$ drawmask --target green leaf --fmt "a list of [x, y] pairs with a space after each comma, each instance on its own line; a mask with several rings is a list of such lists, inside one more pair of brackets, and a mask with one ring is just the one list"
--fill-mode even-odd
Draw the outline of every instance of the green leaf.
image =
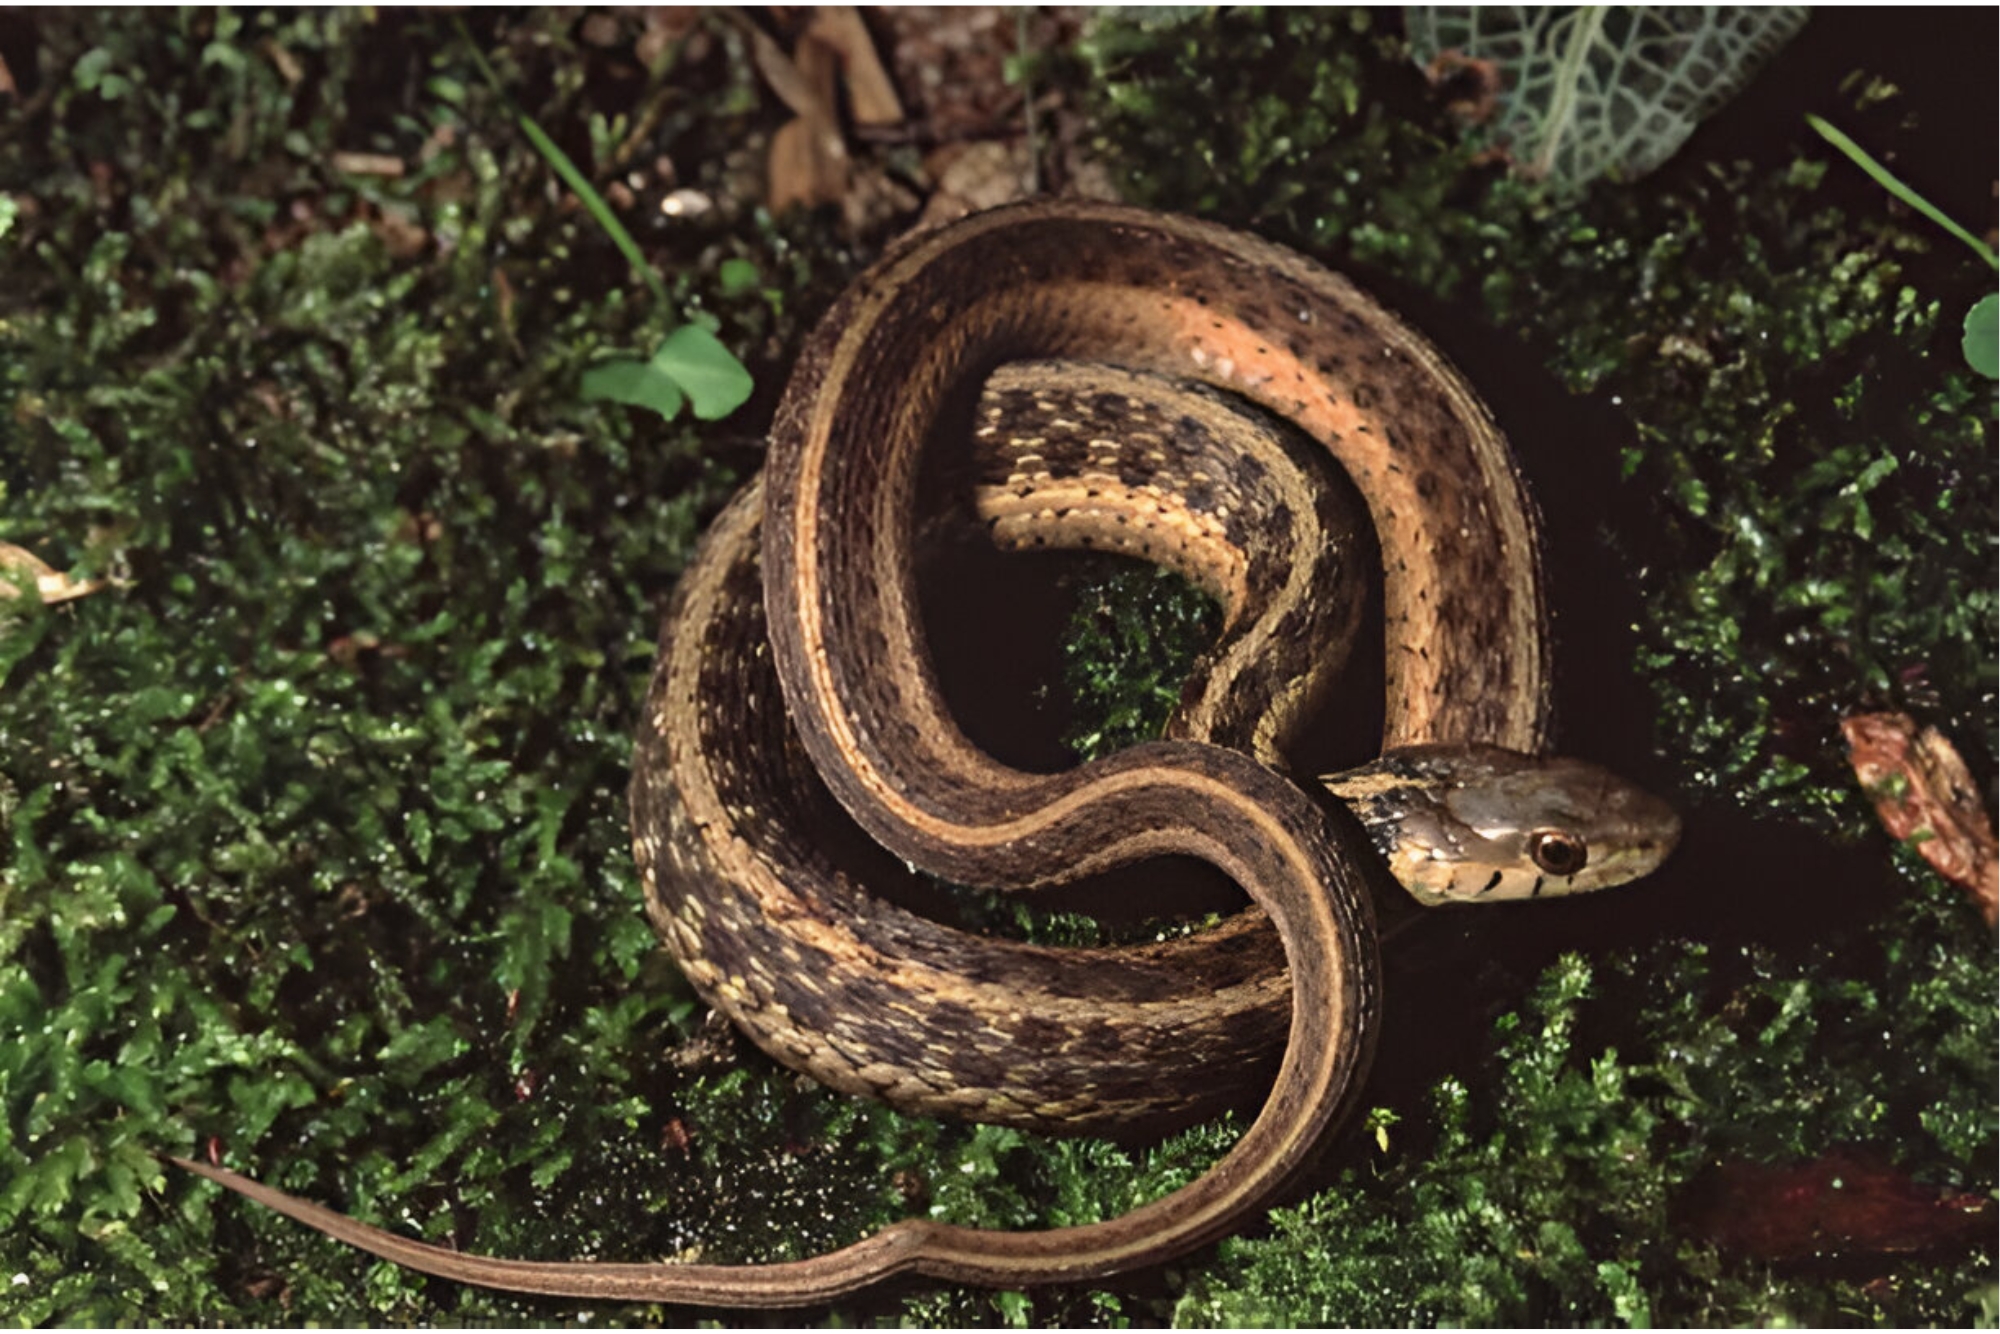
[[1964, 319], [1962, 349], [1967, 363], [1977, 372], [1990, 379], [2000, 379], [2000, 294], [1989, 293], [1969, 309]]
[[111, 52], [101, 47], [97, 47], [85, 52], [76, 62], [73, 68], [73, 77], [77, 85], [86, 90], [94, 90], [105, 78], [114, 59]]
[[209, 43], [204, 49], [199, 66], [204, 69], [217, 65], [230, 72], [240, 73], [245, 67], [247, 62], [242, 49], [225, 40], [217, 40]]
[[1615, 7], [1409, 6], [1403, 11], [1414, 61], [1425, 67], [1444, 53], [1494, 64], [1506, 90], [1492, 132], [1522, 169], [1563, 189], [1578, 189], [1606, 173], [1630, 181], [1670, 158], [1700, 122], [1726, 101], [1805, 23], [1809, 10], [1803, 6]]
[[654, 363], [618, 360], [596, 365], [586, 370], [581, 378], [580, 392], [585, 401], [612, 401], [651, 409], [670, 421], [678, 414], [683, 400], [681, 389], [672, 376]]
[[715, 420], [728, 415], [745, 402], [754, 388], [754, 381], [738, 359], [710, 332], [695, 325], [683, 325], [670, 334], [655, 354], [651, 364], [684, 390], [698, 419]]
[[737, 257], [725, 260], [718, 266], [717, 275], [718, 286], [723, 297], [736, 297], [752, 290], [761, 282], [761, 274], [756, 264], [748, 259]]

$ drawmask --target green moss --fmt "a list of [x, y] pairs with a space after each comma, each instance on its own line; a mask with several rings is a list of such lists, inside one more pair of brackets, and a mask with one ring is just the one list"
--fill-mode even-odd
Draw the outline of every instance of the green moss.
[[[1622, 462], [1634, 485], [1666, 502], [1647, 590], [1652, 610], [1641, 659], [1663, 704], [1662, 725], [1684, 746], [1693, 779], [1749, 808], [1791, 812], [1838, 803], [1849, 828], [1869, 822], [1833, 742], [1839, 715], [1863, 706], [1916, 708], [1968, 743], [1994, 730], [1996, 600], [1984, 577], [1992, 558], [1991, 395], [1947, 359], [1938, 301], [1921, 299], [1904, 272], [1921, 246], [1902, 235], [1875, 237], [1819, 203], [1820, 164], [1800, 163], [1760, 181], [1738, 168], [1660, 202], [1648, 226], [1590, 247], [1589, 275], [1572, 273], [1562, 291], [1576, 320], [1560, 332], [1554, 368], [1577, 390], [1609, 396], [1632, 417], [1636, 436]], [[1614, 308], [1616, 292], [1646, 294], [1642, 321]]]
[[1216, 603], [1164, 568], [1121, 564], [1083, 570], [1076, 579], [1077, 605], [1064, 639], [1063, 689], [1079, 722], [1066, 734], [1065, 743], [1082, 760], [1160, 736], [1180, 696], [1180, 687], [1200, 652], [1213, 642], [1221, 623]]
[[[1790, 962], [1767, 950], [1671, 943], [1616, 959], [1602, 973], [1571, 955], [1546, 973], [1523, 1013], [1501, 1017], [1490, 1092], [1476, 1095], [1455, 1079], [1437, 1088], [1424, 1154], [1398, 1154], [1368, 1180], [1350, 1172], [1337, 1188], [1275, 1215], [1270, 1237], [1225, 1243], [1219, 1265], [1195, 1279], [1176, 1308], [1176, 1323], [1253, 1325], [1552, 1324], [1702, 1325], [1953, 1324], [1972, 1320], [1986, 1262], [1933, 1257], [1900, 1262], [1888, 1276], [1730, 1262], [1685, 1215], [1692, 1186], [1716, 1163], [1810, 1160], [1834, 1146], [1886, 1142], [1936, 1186], [1990, 1193], [1994, 1124], [1992, 1097], [1995, 968], [1989, 951], [1963, 952], [1963, 910], [1952, 891], [1934, 884], [1894, 922], [1899, 933], [1867, 982], [1824, 961]], [[1885, 1061], [1884, 1033], [1898, 1034], [1897, 1058]], [[1741, 1207], [1784, 1208], [1765, 1199]]]
[[[11, 615], [0, 640], [9, 863], [4, 878], [4, 1193], [9, 1313], [24, 1322], [406, 1320], [533, 1308], [404, 1276], [168, 1181], [148, 1154], [205, 1137], [282, 1185], [500, 1251], [570, 1254], [630, 1245], [661, 1196], [662, 1048], [676, 1043], [696, 1009], [640, 918], [621, 798], [633, 712], [651, 662], [655, 606], [736, 472], [720, 443], [578, 401], [580, 368], [645, 331], [601, 236], [544, 203], [546, 169], [477, 92], [378, 115], [379, 86], [465, 77], [463, 51], [424, 17], [79, 15], [41, 25], [40, 76], [57, 90], [35, 123], [9, 129], [0, 178], [36, 208], [5, 240], [6, 538], [122, 587], [66, 607]], [[669, 276], [680, 304], [708, 305], [746, 346], [791, 323], [758, 291], [721, 295], [713, 270], [732, 257], [784, 275], [796, 264], [784, 237], [746, 226]], [[360, 191], [322, 165], [329, 147], [390, 150], [423, 165], [413, 177]], [[364, 220], [396, 209], [429, 233], [422, 253], [398, 259]]]
[[[1155, 202], [1219, 215], [1438, 295], [1477, 291], [1489, 316], [1546, 351], [1554, 374], [1625, 418], [1619, 465], [1625, 484], [1601, 501], [1606, 545], [1635, 569], [1643, 601], [1635, 665], [1660, 702], [1655, 741], [1674, 761], [1684, 790], [1778, 821], [1858, 836], [1874, 827], [1838, 745], [1838, 717], [1859, 707], [1910, 707], [1978, 752], [1995, 727], [1992, 397], [1960, 368], [1936, 301], [1917, 295], [1912, 268], [1979, 290], [1989, 277], [1893, 227], [1856, 221], [1826, 197], [1821, 163], [1684, 170], [1647, 189], [1598, 193], [1574, 209], [1553, 209], [1514, 182], [1482, 177], [1410, 98], [1411, 80], [1366, 65], [1368, 39], [1343, 17], [1234, 11], [1182, 22], [1164, 42], [1124, 24], [1085, 45], [1104, 93], [1106, 139], [1129, 148], [1127, 183]], [[1744, 1266], [1677, 1232], [1669, 1205], [1709, 1161], [1794, 1161], [1857, 1142], [1885, 1147], [1922, 1179], [1993, 1193], [1995, 1024], [1991, 951], [1958, 894], [1900, 852], [1899, 868], [1924, 899], [1858, 937], [1833, 934], [1800, 950], [1674, 945], [1608, 954], [1618, 994], [1587, 999], [1580, 959], [1545, 978], [1529, 1027], [1503, 1019], [1495, 1080], [1445, 1083], [1435, 1118], [1388, 1114], [1434, 1147], [1369, 1169], [1279, 1219], [1272, 1238], [1225, 1245], [1223, 1265], [1191, 1283], [1176, 1320], [1227, 1323], [1743, 1323], [1782, 1319], [1961, 1322], [1991, 1290], [1988, 1256], [1893, 1264], [1875, 1286]], [[1258, 136], [1286, 105], [1307, 107], [1282, 141]], [[1586, 434], [1543, 468], [1590, 468]], [[1271, 170], [1315, 185], [1305, 192], [1266, 185]], [[1207, 118], [1207, 106], [1241, 104], [1243, 118]], [[1344, 84], [1365, 69], [1371, 92], [1357, 99]]]
[[[657, 609], [705, 517], [756, 460], [755, 440], [804, 324], [859, 263], [807, 220], [728, 219], [638, 235], [664, 271], [673, 310], [641, 298], [610, 242], [550, 189], [548, 170], [486, 90], [447, 24], [419, 14], [229, 12], [38, 17], [33, 65], [7, 50], [24, 95], [0, 111], [0, 537], [117, 589], [0, 621], [0, 1257], [5, 1318], [41, 1324], [665, 1320], [489, 1294], [404, 1274], [158, 1168], [151, 1151], [206, 1145], [283, 1187], [466, 1249], [549, 1257], [806, 1255], [911, 1211], [1002, 1227], [1107, 1217], [1193, 1176], [1234, 1139], [1225, 1123], [1144, 1151], [917, 1121], [805, 1087], [752, 1054], [701, 1063], [696, 1004], [642, 922], [621, 796]], [[1867, 829], [1830, 744], [1834, 711], [1858, 699], [1913, 704], [1968, 739], [1993, 733], [1991, 401], [1959, 375], [1935, 310], [1956, 277], [1898, 228], [1854, 221], [1811, 166], [1696, 174], [1553, 213], [1454, 149], [1364, 15], [1231, 12], [1166, 22], [1107, 20], [1070, 59], [1103, 87], [1099, 132], [1146, 198], [1248, 226], [1431, 291], [1465, 294], [1626, 422], [1623, 546], [1646, 597], [1640, 658], [1683, 789], [1793, 825]], [[1885, 1146], [1919, 1179], [1992, 1192], [1995, 985], [1989, 940], [1912, 856], [1897, 854], [1913, 903], [1814, 946], [1612, 945], [1560, 963], [1536, 990], [1485, 981], [1463, 1054], [1378, 1088], [1388, 1148], [1343, 1135], [1318, 1192], [1260, 1236], [1108, 1293], [891, 1292], [820, 1314], [842, 1320], [1104, 1324], [1233, 1319], [1412, 1321], [1957, 1321], [1991, 1314], [1990, 1264], [1982, 1254], [1893, 1262], [1881, 1282], [1780, 1271], [1719, 1254], [1679, 1223], [1679, 1194], [1712, 1159], [1782, 1160], [1857, 1141]], [[608, 93], [565, 16], [476, 26], [514, 95], [588, 172], [648, 113], [687, 185], [716, 191], [766, 129], [740, 33], [715, 21], [705, 57]], [[759, 382], [740, 420], [682, 427], [579, 399], [582, 369], [688, 315], [713, 321]], [[1185, 636], [1190, 604], [1150, 622], [1092, 590], [1072, 661], [1104, 737], [1172, 694], [1157, 646]], [[334, 150], [394, 153], [410, 166], [398, 180], [342, 174]], [[383, 217], [424, 229], [413, 253]]]

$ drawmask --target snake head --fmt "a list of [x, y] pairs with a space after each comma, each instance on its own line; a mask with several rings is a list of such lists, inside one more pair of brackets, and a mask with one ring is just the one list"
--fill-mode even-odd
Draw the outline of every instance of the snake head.
[[1367, 766], [1320, 779], [1359, 816], [1399, 882], [1424, 905], [1526, 899], [1596, 890], [1627, 883], [1656, 869], [1679, 841], [1680, 817], [1663, 801], [1597, 765], [1565, 757], [1535, 757], [1484, 745], [1440, 745], [1398, 748]]

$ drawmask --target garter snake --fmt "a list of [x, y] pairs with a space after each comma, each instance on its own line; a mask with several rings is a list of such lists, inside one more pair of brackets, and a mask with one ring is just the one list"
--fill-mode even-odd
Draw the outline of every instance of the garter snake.
[[[846, 292], [808, 341], [777, 413], [765, 473], [712, 527], [670, 610], [633, 765], [634, 842], [652, 918], [698, 988], [774, 1055], [834, 1086], [913, 1108], [1053, 1129], [1088, 1129], [1186, 1102], [1189, 1075], [1220, 1088], [1284, 1053], [1265, 1107], [1229, 1155], [1193, 1184], [1112, 1221], [1039, 1233], [996, 1233], [909, 1219], [826, 1256], [773, 1266], [571, 1264], [494, 1260], [405, 1240], [212, 1167], [173, 1160], [376, 1255], [448, 1278], [534, 1293], [746, 1306], [805, 1305], [902, 1272], [1005, 1287], [1091, 1278], [1166, 1259], [1221, 1236], [1292, 1182], [1353, 1096], [1371, 1055], [1379, 1003], [1375, 933], [1363, 866], [1381, 852], [1412, 891], [1429, 900], [1522, 897], [1620, 882], [1656, 866], [1678, 835], [1670, 810], [1591, 765], [1529, 759], [1547, 739], [1548, 665], [1535, 516], [1505, 442], [1472, 391], [1425, 340], [1339, 277], [1277, 246], [1201, 222], [1089, 202], [1048, 202], [997, 210], [901, 243]], [[1023, 394], [1050, 408], [1041, 436], [968, 453], [977, 517], [1002, 544], [1110, 545], [1179, 566], [1222, 596], [1228, 628], [1188, 691], [1176, 734], [1058, 774], [1005, 767], [967, 740], [943, 702], [917, 614], [912, 552], [927, 444], [999, 367], [1039, 357], [1122, 369], [1001, 372], [985, 401]], [[1134, 949], [1063, 951], [962, 935], [864, 893], [839, 859], [836, 804], [893, 858], [963, 882], [1023, 890], [1169, 852], [1208, 860], [1243, 887], [1259, 909], [1194, 937]], [[1208, 383], [1286, 418], [1340, 462], [1364, 499], [1382, 551], [1387, 693], [1382, 761], [1324, 781], [1362, 820], [1366, 833], [1276, 772], [1285, 736], [1328, 672], [1317, 651], [1352, 630], [1346, 604], [1322, 600], [1343, 519], [1304, 459], [1210, 397], [1158, 387], [1156, 375]], [[1124, 437], [1098, 434], [1091, 408], [1132, 427]]]

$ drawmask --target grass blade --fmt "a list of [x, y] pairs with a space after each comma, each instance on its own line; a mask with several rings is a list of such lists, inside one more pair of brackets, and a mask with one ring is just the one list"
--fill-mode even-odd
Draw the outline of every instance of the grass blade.
[[1808, 114], [1805, 120], [1820, 134], [1893, 195], [1968, 245], [1990, 266], [2000, 270], [2000, 260], [1990, 248], [1902, 182], [1841, 131], [1820, 117]]

